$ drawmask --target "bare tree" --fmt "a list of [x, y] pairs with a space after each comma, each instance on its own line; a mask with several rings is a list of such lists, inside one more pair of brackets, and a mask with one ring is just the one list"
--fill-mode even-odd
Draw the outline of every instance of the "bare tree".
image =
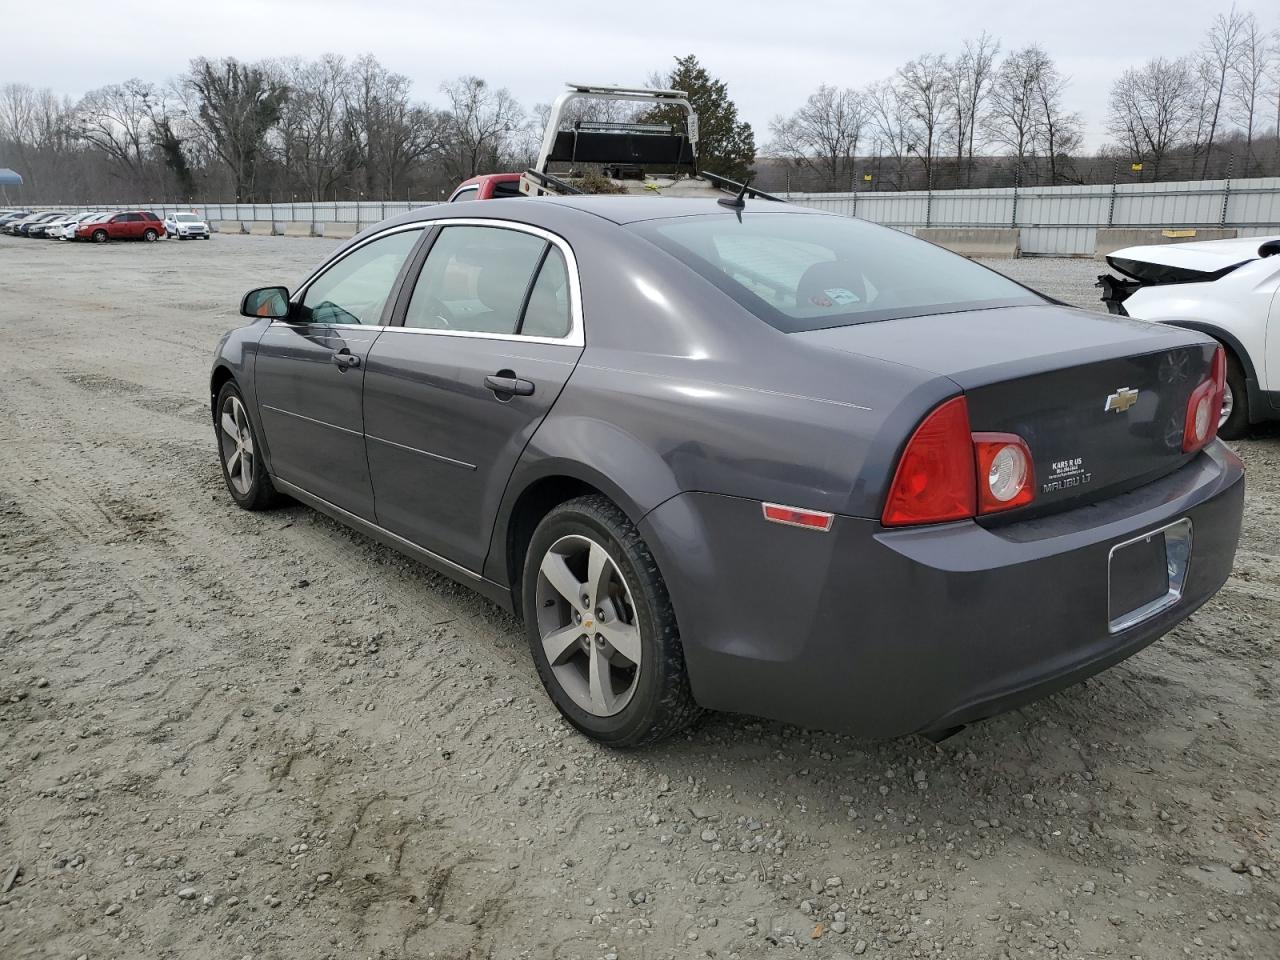
[[333, 194], [336, 186], [353, 163], [353, 147], [345, 127], [346, 101], [351, 83], [351, 73], [344, 58], [334, 54], [325, 54], [315, 61], [289, 60], [280, 65], [282, 78], [292, 92], [283, 106], [279, 125], [283, 164], [290, 177], [290, 189], [314, 200]]
[[995, 70], [995, 59], [999, 50], [999, 41], [984, 31], [977, 39], [966, 40], [961, 53], [952, 63], [949, 77], [952, 111], [951, 134], [955, 145], [957, 166], [963, 166], [965, 185], [970, 181], [976, 136], [989, 93]]
[[120, 84], [113, 84], [87, 93], [75, 109], [77, 135], [84, 141], [101, 151], [116, 168], [116, 174], [138, 183], [146, 179], [144, 172], [147, 165], [154, 132], [153, 115], [158, 97], [153, 84], [135, 78]]
[[1210, 157], [1218, 130], [1230, 77], [1239, 55], [1243, 38], [1246, 16], [1237, 11], [1233, 3], [1229, 12], [1216, 17], [1198, 55], [1200, 63], [1200, 72], [1205, 81], [1208, 93], [1206, 108], [1208, 119], [1208, 132], [1204, 144], [1204, 156], [1202, 176], [1207, 176]]
[[863, 97], [868, 109], [876, 159], [876, 175], [878, 182], [884, 178], [884, 159], [890, 160], [888, 184], [895, 189], [908, 189], [911, 185], [907, 161], [909, 152], [915, 149], [915, 132], [911, 116], [896, 84], [886, 80], [869, 86]]
[[28, 191], [34, 193], [44, 181], [56, 179], [58, 169], [70, 151], [70, 107], [65, 101], [61, 101], [48, 89], [37, 90], [25, 84], [11, 83], [0, 87], [0, 140], [8, 144], [24, 177]]
[[995, 76], [990, 96], [990, 110], [986, 118], [985, 128], [990, 140], [1006, 147], [1016, 159], [1019, 169], [1023, 169], [1042, 138], [1042, 110], [1038, 88], [1041, 84], [1041, 75], [1051, 63], [1047, 55], [1038, 45], [1033, 44], [1009, 54], [1001, 64]]
[[949, 63], [944, 56], [927, 54], [909, 62], [897, 71], [897, 82], [900, 92], [900, 100], [919, 135], [914, 148], [923, 160], [926, 183], [931, 183], [934, 171], [934, 161], [945, 134], [952, 111]]
[[388, 71], [370, 54], [354, 62], [346, 110], [351, 139], [358, 147], [364, 168], [365, 191], [372, 196], [396, 196], [403, 189], [406, 179], [415, 166], [427, 156], [440, 154], [446, 120], [435, 111], [413, 104], [410, 97], [411, 83], [406, 76]]
[[1271, 68], [1273, 53], [1271, 38], [1261, 29], [1255, 16], [1250, 12], [1242, 17], [1238, 54], [1231, 65], [1227, 94], [1232, 108], [1230, 115], [1242, 126], [1245, 136], [1246, 152], [1251, 162], [1253, 157], [1253, 144], [1262, 100], [1266, 95], [1265, 87]]
[[1052, 61], [1046, 60], [1036, 72], [1033, 90], [1036, 105], [1039, 115], [1039, 136], [1049, 167], [1050, 185], [1057, 185], [1062, 174], [1060, 158], [1073, 152], [1081, 145], [1083, 123], [1079, 114], [1067, 111], [1062, 104], [1062, 95], [1070, 81], [1062, 75]]
[[447, 127], [451, 147], [444, 152], [444, 163], [455, 179], [465, 179], [498, 165], [499, 160], [510, 147], [513, 136], [526, 120], [523, 109], [506, 88], [496, 90], [480, 77], [466, 76], [441, 86], [449, 103]]
[[860, 94], [852, 89], [840, 89], [823, 84], [807, 98], [804, 105], [790, 116], [775, 118], [770, 125], [774, 152], [817, 171], [831, 183], [852, 175], [860, 140], [868, 121], [868, 111]]
[[290, 93], [286, 85], [261, 65], [245, 64], [231, 57], [215, 62], [202, 57], [191, 61], [191, 71], [182, 81], [192, 91], [196, 104], [196, 119], [208, 142], [230, 171], [237, 197], [243, 200], [255, 200], [258, 194], [260, 165], [268, 152], [268, 137], [280, 121], [282, 108]]
[[1189, 134], [1194, 122], [1195, 83], [1189, 62], [1185, 59], [1169, 60], [1157, 58], [1147, 62], [1143, 67], [1127, 69], [1112, 87], [1108, 125], [1109, 130], [1138, 162], [1151, 162], [1153, 178], [1158, 179], [1162, 162], [1170, 151], [1189, 142]]

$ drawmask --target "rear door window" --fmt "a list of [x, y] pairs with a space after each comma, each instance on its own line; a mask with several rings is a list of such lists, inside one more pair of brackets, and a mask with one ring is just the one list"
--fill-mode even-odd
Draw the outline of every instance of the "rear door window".
[[423, 265], [406, 310], [404, 325], [411, 328], [504, 335], [516, 335], [530, 284], [548, 246], [547, 240], [522, 231], [497, 227], [456, 225], [444, 227], [434, 242]]

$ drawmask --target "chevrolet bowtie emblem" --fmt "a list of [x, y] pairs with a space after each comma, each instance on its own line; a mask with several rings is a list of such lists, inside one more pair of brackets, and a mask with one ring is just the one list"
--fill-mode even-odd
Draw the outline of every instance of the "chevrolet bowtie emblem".
[[1122, 387], [1107, 397], [1104, 407], [1104, 412], [1125, 412], [1136, 404], [1139, 394], [1139, 390], [1126, 387]]

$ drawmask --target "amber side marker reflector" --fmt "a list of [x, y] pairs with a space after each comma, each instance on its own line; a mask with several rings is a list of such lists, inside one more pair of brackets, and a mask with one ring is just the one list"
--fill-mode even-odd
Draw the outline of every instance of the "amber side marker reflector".
[[834, 515], [830, 513], [805, 509], [770, 503], [762, 503], [764, 519], [777, 523], [825, 532], [829, 531], [833, 523]]

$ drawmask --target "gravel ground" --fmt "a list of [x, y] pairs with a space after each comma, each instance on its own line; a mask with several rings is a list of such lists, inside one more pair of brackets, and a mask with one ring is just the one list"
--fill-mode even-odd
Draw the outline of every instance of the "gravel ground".
[[[936, 745], [917, 739], [878, 743], [722, 715], [658, 749], [616, 754], [567, 730], [540, 689], [516, 622], [473, 594], [300, 506], [258, 515], [236, 510], [221, 486], [204, 394], [211, 352], [246, 287], [299, 277], [334, 241], [217, 235], [210, 243], [89, 246], [0, 238], [0, 319], [7, 360], [0, 401], [0, 957], [330, 958], [748, 958], [789, 956], [1150, 958], [1280, 957], [1280, 696], [1274, 671], [1280, 601], [1280, 430], [1236, 445], [1250, 468], [1245, 531], [1234, 576], [1220, 595], [1160, 643], [1091, 681]], [[1020, 260], [996, 266], [1053, 294], [1093, 306], [1093, 261]]]

